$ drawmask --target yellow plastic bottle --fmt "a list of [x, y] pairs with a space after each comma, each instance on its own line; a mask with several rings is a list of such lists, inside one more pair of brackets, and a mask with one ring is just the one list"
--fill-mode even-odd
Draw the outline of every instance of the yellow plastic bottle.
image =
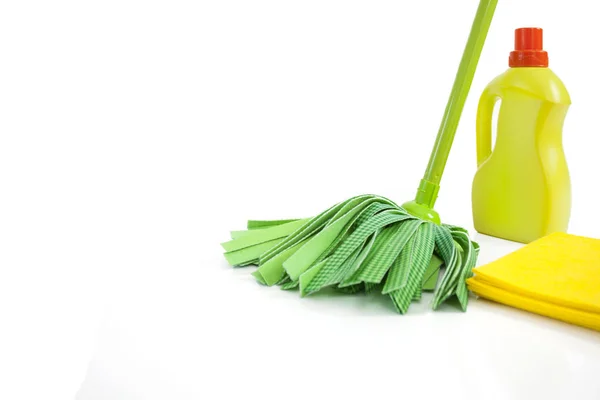
[[[570, 177], [562, 145], [562, 128], [571, 100], [563, 83], [548, 67], [548, 55], [543, 49], [543, 31], [538, 28], [522, 28], [515, 31], [515, 48], [510, 57], [510, 69], [492, 81], [485, 89], [480, 99], [477, 118], [477, 156], [478, 170], [474, 178], [472, 190], [472, 205], [475, 228], [480, 233], [518, 242], [528, 243], [554, 232], [566, 232], [570, 218], [571, 198]], [[493, 110], [497, 100], [501, 101], [498, 118], [495, 144], [492, 152], [492, 136]]]

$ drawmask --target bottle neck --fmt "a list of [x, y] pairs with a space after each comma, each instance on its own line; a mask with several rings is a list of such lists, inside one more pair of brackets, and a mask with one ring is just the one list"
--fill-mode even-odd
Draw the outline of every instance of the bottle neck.
[[548, 53], [544, 51], [532, 50], [519, 50], [511, 52], [509, 59], [509, 66], [512, 68], [548, 68], [549, 64]]

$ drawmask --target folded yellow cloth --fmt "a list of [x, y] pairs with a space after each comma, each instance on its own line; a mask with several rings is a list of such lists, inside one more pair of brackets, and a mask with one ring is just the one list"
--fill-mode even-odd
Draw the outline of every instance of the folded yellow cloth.
[[518, 308], [600, 331], [600, 240], [562, 233], [555, 233], [531, 243], [516, 251], [491, 263], [475, 269], [475, 276], [467, 280], [468, 288], [481, 297]]

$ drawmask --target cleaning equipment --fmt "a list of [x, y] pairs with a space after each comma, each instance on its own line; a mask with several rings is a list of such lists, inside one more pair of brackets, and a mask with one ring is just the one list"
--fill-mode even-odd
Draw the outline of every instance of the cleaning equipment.
[[554, 233], [536, 241], [496, 261], [474, 270], [475, 276], [467, 280], [469, 289], [479, 296], [514, 307], [600, 331], [600, 240], [561, 233]]
[[253, 274], [259, 282], [268, 285], [280, 284], [284, 290], [299, 287], [303, 297], [328, 287], [350, 293], [379, 291], [390, 296], [398, 312], [405, 313], [413, 300], [421, 299], [422, 290], [435, 290], [440, 268], [444, 263], [446, 270], [433, 299], [433, 309], [437, 309], [442, 302], [456, 296], [463, 310], [467, 308], [468, 292], [465, 281], [471, 275], [480, 247], [471, 241], [466, 230], [455, 226], [441, 224], [439, 216], [433, 209], [439, 189], [439, 184], [496, 6], [498, 0], [481, 0], [442, 121], [430, 160], [415, 200], [407, 203], [402, 207], [383, 197], [371, 195], [358, 196], [335, 205], [315, 217], [308, 219], [277, 221], [248, 221], [248, 231], [232, 231], [232, 240], [222, 244], [227, 261], [233, 266], [260, 265]]
[[[568, 92], [562, 82], [548, 67], [548, 54], [543, 49], [543, 30], [538, 28], [522, 28], [515, 31], [515, 49], [510, 56], [510, 69], [492, 81], [485, 89], [480, 99], [477, 117], [477, 156], [478, 170], [474, 178], [472, 190], [472, 206], [475, 229], [481, 233], [513, 241], [528, 243], [554, 232], [566, 232], [570, 218], [571, 194], [569, 173], [562, 145], [562, 133], [563, 123], [571, 102]], [[492, 116], [496, 101], [501, 101], [497, 125], [496, 143], [492, 152]]]

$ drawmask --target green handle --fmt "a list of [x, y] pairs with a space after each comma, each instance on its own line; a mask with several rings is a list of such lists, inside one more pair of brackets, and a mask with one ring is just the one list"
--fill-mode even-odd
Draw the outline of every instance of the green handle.
[[433, 209], [437, 196], [441, 179], [468, 94], [496, 7], [498, 0], [481, 0], [471, 30], [447, 105], [435, 143], [424, 177], [421, 181], [415, 201], [416, 203]]

